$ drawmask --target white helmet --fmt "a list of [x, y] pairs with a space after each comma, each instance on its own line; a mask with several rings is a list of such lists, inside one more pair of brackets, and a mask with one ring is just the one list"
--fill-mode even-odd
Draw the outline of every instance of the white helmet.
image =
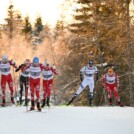
[[7, 61], [8, 59], [7, 55], [5, 53], [2, 57], [2, 61]]
[[49, 66], [49, 63], [47, 59], [46, 59], [44, 63], [46, 66]]
[[24, 64], [30, 64], [30, 60], [28, 59], [27, 58], [24, 62]]
[[56, 67], [57, 66], [53, 65], [53, 69], [56, 69]]

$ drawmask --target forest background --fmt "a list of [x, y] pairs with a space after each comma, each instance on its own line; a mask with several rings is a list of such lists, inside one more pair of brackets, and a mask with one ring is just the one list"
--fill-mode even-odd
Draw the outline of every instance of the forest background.
[[[103, 66], [105, 62], [106, 63], [113, 66], [115, 72], [119, 74], [120, 84], [119, 92], [121, 100], [125, 106], [134, 106], [134, 75], [133, 71], [134, 63], [133, 58], [134, 60], [134, 42], [133, 38], [134, 34], [133, 11], [130, 10], [132, 0], [65, 0], [64, 5], [64, 11], [54, 27], [51, 27], [48, 23], [42, 24], [42, 16], [38, 15], [34, 22], [35, 23], [30, 22], [30, 16], [23, 17], [20, 11], [16, 10], [13, 3], [10, 4], [7, 10], [7, 17], [5, 17], [5, 23], [0, 25], [0, 56], [6, 53], [8, 57], [12, 59], [19, 65], [24, 62], [25, 59], [28, 58], [32, 61], [34, 56], [38, 56], [41, 63], [45, 63], [44, 62], [46, 58], [51, 65], [55, 64], [60, 75], [55, 78], [54, 83], [54, 87], [52, 92], [55, 97], [54, 101], [56, 105], [61, 104], [65, 104], [71, 98], [78, 88], [80, 80], [79, 76], [79, 72], [82, 67], [86, 65], [91, 58], [99, 70], [99, 81], [95, 81], [95, 88], [94, 105], [98, 106], [107, 104], [107, 95], [105, 90], [101, 82], [102, 75], [107, 72], [107, 68]], [[79, 97], [74, 103], [74, 105], [85, 106], [83, 105], [88, 105], [88, 98], [89, 92], [87, 87], [82, 93]], [[19, 75], [21, 74], [16, 73], [12, 70], [15, 91], [17, 96], [19, 92]], [[73, 13], [71, 14], [73, 19], [68, 24], [66, 21], [66, 14], [71, 6], [74, 6]]]

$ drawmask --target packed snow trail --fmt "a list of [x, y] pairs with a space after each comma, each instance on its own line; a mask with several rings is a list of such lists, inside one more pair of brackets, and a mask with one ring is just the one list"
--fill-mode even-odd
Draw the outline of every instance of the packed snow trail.
[[30, 111], [32, 112], [26, 112], [26, 108], [24, 107], [10, 107], [0, 108], [0, 134], [134, 134], [134, 108], [130, 107], [92, 107], [94, 108], [88, 107], [60, 107], [56, 106], [58, 107], [53, 107], [49, 109], [43, 109], [42, 112]]

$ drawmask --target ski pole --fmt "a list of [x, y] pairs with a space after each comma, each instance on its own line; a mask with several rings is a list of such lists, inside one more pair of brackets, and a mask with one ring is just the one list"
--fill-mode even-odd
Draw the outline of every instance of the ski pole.
[[29, 83], [29, 79], [27, 75], [26, 80], [26, 85], [25, 89], [26, 87], [25, 92], [25, 99], [26, 103], [25, 101], [26, 107], [26, 113], [28, 110], [28, 98], [27, 100], [28, 95], [28, 91]]
[[54, 99], [54, 105], [55, 103], [56, 98], [56, 94], [55, 83], [55, 79], [53, 82], [53, 87]]
[[[52, 65], [56, 65], [55, 62], [56, 64], [55, 60], [55, 56], [52, 45], [51, 43], [51, 49], [50, 47], [52, 54], [52, 56], [54, 64]], [[56, 92], [55, 81], [55, 79], [53, 85], [54, 97], [54, 103], [55, 105], [56, 94], [55, 96]]]
[[15, 98], [17, 104], [17, 94], [16, 85], [15, 78], [14, 67], [13, 70], [13, 76], [14, 82], [13, 80], [15, 92]]
[[99, 106], [100, 106], [104, 96], [104, 87], [103, 89], [100, 101]]

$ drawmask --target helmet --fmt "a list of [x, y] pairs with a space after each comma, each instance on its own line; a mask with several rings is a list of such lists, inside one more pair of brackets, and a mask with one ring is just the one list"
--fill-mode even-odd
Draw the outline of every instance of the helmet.
[[30, 62], [29, 58], [28, 60], [27, 58], [24, 62], [24, 64], [29, 64]]
[[113, 72], [113, 68], [109, 68], [108, 70], [108, 74], [111, 75], [112, 75], [114, 71]]
[[2, 57], [2, 61], [7, 61], [8, 59], [7, 55], [5, 53]]
[[33, 59], [33, 63], [39, 63], [39, 58], [38, 57], [34, 57]]
[[91, 59], [88, 63], [89, 67], [92, 67], [94, 63], [93, 62]]

